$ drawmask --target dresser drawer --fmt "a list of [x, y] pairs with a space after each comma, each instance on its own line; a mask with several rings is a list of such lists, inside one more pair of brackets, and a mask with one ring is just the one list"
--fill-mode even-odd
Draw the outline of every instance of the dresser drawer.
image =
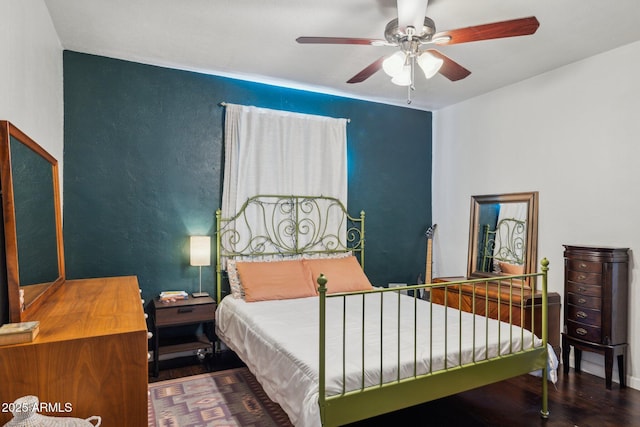
[[592, 342], [601, 343], [602, 339], [602, 332], [601, 328], [569, 320], [567, 322], [567, 332], [569, 336], [577, 338], [583, 340]]
[[200, 304], [198, 305], [175, 306], [165, 307], [156, 307], [155, 316], [155, 325], [158, 327], [168, 325], [172, 325], [189, 324], [201, 322], [210, 322], [214, 320], [215, 312], [215, 304]]
[[597, 309], [600, 310], [602, 306], [602, 299], [598, 297], [588, 296], [582, 294], [578, 294], [569, 292], [567, 295], [567, 304], [573, 305], [579, 308]]
[[566, 282], [566, 288], [567, 292], [581, 295], [586, 296], [598, 297], [599, 299], [602, 295], [602, 288], [599, 286], [583, 284], [584, 283]]
[[588, 325], [597, 327], [601, 327], [601, 320], [602, 316], [600, 311], [572, 305], [568, 303], [567, 308], [568, 312], [567, 319], [579, 322]]
[[591, 273], [585, 272], [568, 270], [567, 272], [568, 280], [574, 282], [587, 284], [598, 285], [602, 284], [602, 275], [598, 273]]
[[602, 274], [602, 263], [597, 262], [593, 262], [578, 260], [568, 260], [568, 269], [570, 270], [584, 272], [595, 273]]

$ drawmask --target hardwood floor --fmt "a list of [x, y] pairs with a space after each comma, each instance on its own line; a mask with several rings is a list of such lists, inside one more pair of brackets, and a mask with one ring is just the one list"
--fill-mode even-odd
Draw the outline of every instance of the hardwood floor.
[[[540, 418], [540, 378], [529, 375], [522, 376], [371, 419], [352, 424], [351, 427], [402, 425], [428, 425], [432, 427], [446, 426], [467, 427], [524, 427], [533, 426], [556, 427], [607, 427], [640, 426], [640, 391], [630, 388], [620, 389], [616, 382], [611, 390], [606, 390], [604, 378], [584, 373], [577, 374], [571, 369], [568, 375], [564, 375], [560, 366], [556, 387], [549, 386], [549, 419]], [[241, 362], [230, 351], [225, 354], [199, 362], [195, 358], [175, 359], [161, 362], [160, 375], [156, 378], [149, 376], [151, 382], [242, 366]]]

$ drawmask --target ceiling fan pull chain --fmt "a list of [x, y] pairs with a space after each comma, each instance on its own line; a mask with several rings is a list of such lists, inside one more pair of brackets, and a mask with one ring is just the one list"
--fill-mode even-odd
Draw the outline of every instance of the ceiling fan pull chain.
[[415, 88], [415, 55], [410, 55], [410, 83], [407, 87], [407, 104], [411, 104], [411, 91], [416, 89]]

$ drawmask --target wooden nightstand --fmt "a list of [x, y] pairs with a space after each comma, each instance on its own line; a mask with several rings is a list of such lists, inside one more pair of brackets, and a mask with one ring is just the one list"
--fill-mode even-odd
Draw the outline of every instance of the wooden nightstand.
[[[154, 298], [151, 304], [151, 313], [153, 325], [153, 346], [154, 350], [153, 363], [153, 375], [158, 377], [159, 369], [159, 355], [188, 351], [196, 351], [201, 349], [213, 351], [215, 338], [214, 327], [216, 304], [212, 297], [200, 297], [166, 303]], [[170, 340], [161, 338], [161, 329], [171, 327], [202, 324], [203, 334], [192, 336], [173, 336]]]

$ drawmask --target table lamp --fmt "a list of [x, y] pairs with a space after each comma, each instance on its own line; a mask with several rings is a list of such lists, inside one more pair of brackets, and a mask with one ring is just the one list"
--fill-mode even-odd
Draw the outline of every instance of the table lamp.
[[192, 293], [193, 298], [209, 296], [208, 292], [202, 292], [202, 266], [210, 266], [210, 257], [211, 241], [210, 236], [190, 236], [190, 266], [198, 266], [200, 270], [200, 277], [199, 284], [200, 282], [199, 292]]

